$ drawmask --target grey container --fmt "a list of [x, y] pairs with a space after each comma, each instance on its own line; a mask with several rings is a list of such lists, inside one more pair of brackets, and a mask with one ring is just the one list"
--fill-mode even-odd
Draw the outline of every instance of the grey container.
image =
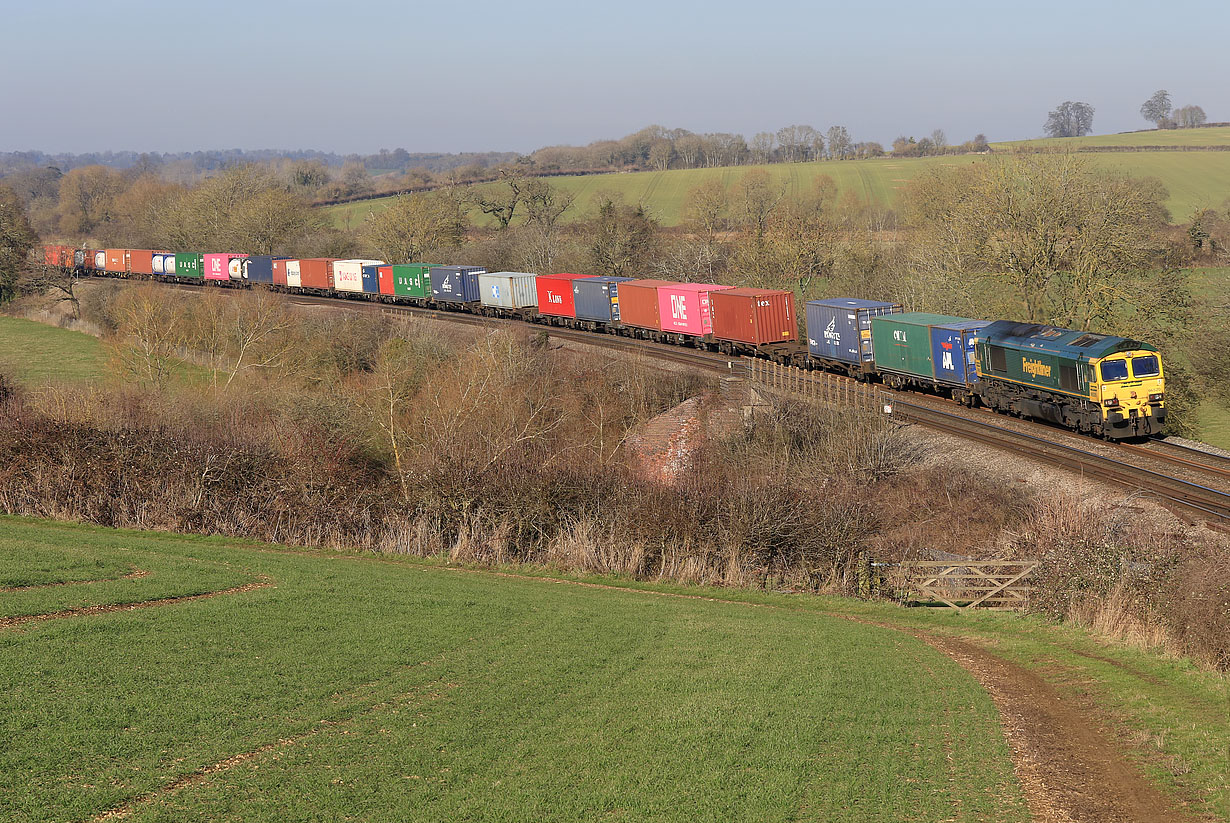
[[432, 296], [436, 301], [448, 303], [467, 303], [479, 301], [479, 292], [478, 275], [485, 272], [485, 268], [472, 266], [445, 266], [432, 268], [429, 273]]
[[481, 304], [487, 306], [510, 309], [517, 309], [537, 306], [537, 293], [534, 274], [517, 272], [479, 273], [478, 279]]
[[875, 364], [870, 321], [873, 316], [899, 313], [903, 310], [899, 304], [858, 299], [837, 298], [825, 300], [809, 301], [806, 306], [806, 319], [809, 356], [852, 364], [862, 367], [866, 364]]
[[572, 282], [575, 307], [575, 315], [577, 319], [611, 323], [617, 323], [620, 319], [618, 291], [618, 284], [635, 278], [607, 276], [577, 279]]

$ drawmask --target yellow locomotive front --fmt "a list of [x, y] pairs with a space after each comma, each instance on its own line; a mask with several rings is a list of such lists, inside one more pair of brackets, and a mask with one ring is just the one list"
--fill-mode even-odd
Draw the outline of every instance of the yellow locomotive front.
[[1159, 352], [1148, 350], [1133, 350], [1113, 354], [1091, 362], [1090, 399], [1101, 406], [1104, 420], [1104, 430], [1108, 432], [1120, 432], [1127, 429], [1138, 435], [1160, 434], [1166, 417], [1163, 367]]

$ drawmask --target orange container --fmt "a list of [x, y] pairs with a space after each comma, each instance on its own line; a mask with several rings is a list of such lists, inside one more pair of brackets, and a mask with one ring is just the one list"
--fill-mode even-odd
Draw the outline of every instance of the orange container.
[[621, 324], [660, 331], [661, 327], [659, 305], [658, 286], [677, 286], [677, 282], [651, 279], [625, 281], [619, 284], [620, 320]]

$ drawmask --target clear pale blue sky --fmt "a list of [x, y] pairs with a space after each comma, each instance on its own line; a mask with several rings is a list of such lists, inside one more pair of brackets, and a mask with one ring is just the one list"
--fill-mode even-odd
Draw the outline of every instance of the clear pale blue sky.
[[311, 148], [344, 153], [403, 147], [411, 151], [514, 150], [619, 136], [651, 123], [700, 131], [756, 132], [789, 124], [846, 125], [854, 138], [888, 142], [901, 133], [923, 136], [938, 126], [955, 142], [981, 131], [994, 140], [1038, 136], [1048, 110], [1068, 99], [1094, 104], [1096, 133], [1144, 128], [1138, 105], [1157, 88], [1169, 89], [1176, 105], [1200, 103], [1212, 120], [1230, 120], [1230, 80], [1224, 39], [1230, 27], [1230, 1], [1155, 2], [1096, 0], [845, 2], [534, 2], [350, 0], [285, 3], [233, 0], [44, 0], [8, 4], [0, 17], [0, 150], [81, 151], [115, 149], [174, 151], [216, 148]]

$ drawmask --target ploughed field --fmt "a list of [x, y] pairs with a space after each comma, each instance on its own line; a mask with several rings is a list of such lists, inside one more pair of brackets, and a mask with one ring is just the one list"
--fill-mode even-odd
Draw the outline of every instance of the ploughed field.
[[457, 820], [1022, 820], [1027, 816], [994, 705], [971, 676], [939, 652], [906, 634], [812, 612], [609, 589], [365, 557], [286, 551], [252, 544], [0, 518], [0, 736], [0, 819], [16, 821], [89, 820], [116, 810], [134, 820]]
[[[704, 183], [719, 179], [735, 197], [735, 183], [751, 168], [767, 170], [775, 184], [784, 187], [788, 194], [808, 195], [821, 174], [832, 178], [840, 194], [850, 190], [866, 201], [885, 206], [896, 206], [901, 191], [913, 180], [930, 171], [987, 161], [987, 155], [955, 155], [938, 157], [874, 159], [640, 172], [546, 178], [553, 185], [577, 193], [575, 204], [563, 217], [565, 221], [594, 216], [593, 196], [601, 192], [616, 192], [629, 204], [644, 203], [652, 215], [666, 227], [683, 223], [688, 192]], [[1197, 208], [1221, 208], [1230, 190], [1230, 151], [1134, 151], [1083, 154], [1100, 168], [1128, 173], [1135, 177], [1158, 177], [1170, 194], [1166, 204], [1173, 222], [1186, 222]], [[389, 197], [325, 207], [335, 226], [357, 228], [370, 213], [383, 211], [392, 201]], [[471, 216], [479, 225], [495, 224], [476, 210]], [[1204, 130], [1184, 130], [1193, 133]]]

